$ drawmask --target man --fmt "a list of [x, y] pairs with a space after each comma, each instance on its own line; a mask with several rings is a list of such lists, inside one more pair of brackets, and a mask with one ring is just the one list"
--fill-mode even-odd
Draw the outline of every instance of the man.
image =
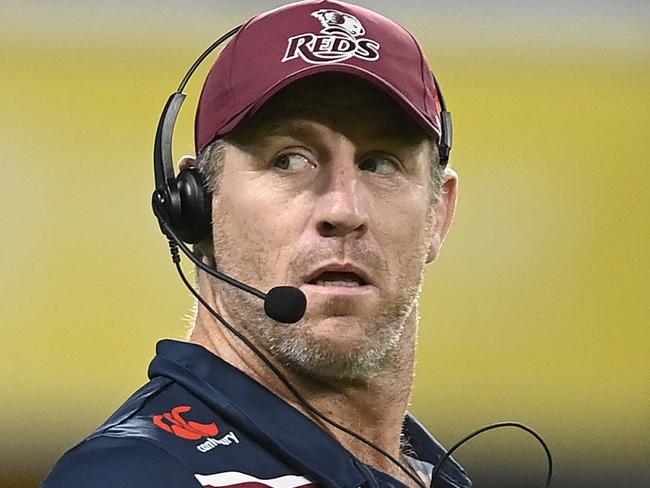
[[[199, 167], [211, 192], [212, 238], [198, 244], [205, 262], [263, 291], [280, 284], [298, 287], [307, 297], [306, 315], [296, 325], [281, 324], [265, 315], [257, 299], [200, 271], [197, 282], [202, 301], [189, 342], [161, 341], [149, 370], [150, 382], [134, 394], [103, 426], [64, 456], [44, 482], [46, 488], [85, 486], [109, 487], [260, 486], [295, 488], [309, 485], [339, 487], [429, 485], [433, 466], [445, 451], [406, 411], [411, 391], [418, 320], [418, 301], [425, 264], [436, 259], [454, 214], [457, 174], [440, 164], [438, 150], [441, 132], [439, 96], [418, 43], [401, 27], [369, 10], [334, 1], [307, 1], [286, 6], [253, 18], [225, 48], [206, 80], [196, 115], [197, 158], [182, 158], [180, 169]], [[242, 332], [302, 396], [295, 396], [254, 351], [220, 325], [206, 304]], [[442, 468], [435, 486], [466, 487], [471, 484], [460, 467], [451, 459]], [[357, 434], [353, 437], [323, 419], [323, 415]]]

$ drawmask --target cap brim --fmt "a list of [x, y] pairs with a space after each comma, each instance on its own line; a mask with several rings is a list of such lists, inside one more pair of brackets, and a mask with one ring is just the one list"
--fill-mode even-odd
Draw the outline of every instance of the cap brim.
[[251, 118], [267, 101], [285, 87], [299, 80], [321, 73], [343, 73], [355, 76], [371, 83], [384, 91], [396, 100], [405, 110], [427, 133], [436, 138], [440, 139], [440, 130], [423, 114], [391, 83], [373, 73], [358, 66], [339, 62], [335, 64], [308, 66], [291, 74], [277, 82], [259, 96], [256, 101], [242, 108], [238, 113], [219, 129], [213, 138], [223, 137], [235, 129], [242, 123]]

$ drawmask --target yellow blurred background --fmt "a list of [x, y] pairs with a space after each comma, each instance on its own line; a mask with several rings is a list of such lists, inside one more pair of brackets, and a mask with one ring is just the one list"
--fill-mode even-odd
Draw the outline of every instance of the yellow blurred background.
[[[650, 8], [642, 2], [440, 1], [418, 1], [401, 6], [394, 2], [360, 2], [408, 26], [424, 45], [454, 117], [455, 143], [451, 161], [462, 179], [457, 218], [440, 260], [428, 268], [422, 311], [422, 331], [412, 409], [447, 446], [482, 424], [508, 419], [526, 422], [547, 438], [558, 464], [554, 487], [650, 487], [648, 463], [650, 429], [648, 263], [650, 160], [649, 154]], [[0, 284], [1, 333], [0, 366], [0, 487], [34, 487], [61, 454], [97, 426], [143, 381], [158, 338], [185, 335], [192, 301], [177, 278], [148, 204], [153, 186], [151, 154], [154, 131], [162, 106], [196, 56], [224, 31], [263, 10], [284, 3], [263, 1], [21, 2], [10, 0], [0, 5], [0, 146], [2, 150]], [[477, 487], [541, 487], [545, 470], [543, 451], [521, 432], [490, 432], [458, 451], [457, 457], [472, 474]], [[207, 64], [190, 85], [174, 143], [177, 156], [192, 152], [191, 120]]]

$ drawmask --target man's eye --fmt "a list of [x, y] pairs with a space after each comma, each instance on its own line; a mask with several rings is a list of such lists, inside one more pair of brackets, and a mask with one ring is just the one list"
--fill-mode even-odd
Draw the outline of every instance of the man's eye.
[[293, 153], [289, 153], [280, 156], [273, 161], [273, 166], [281, 170], [294, 172], [306, 169], [311, 166], [307, 158], [299, 154]]
[[398, 170], [398, 164], [389, 157], [378, 156], [374, 156], [365, 159], [359, 166], [361, 170], [367, 171], [379, 174], [389, 174]]

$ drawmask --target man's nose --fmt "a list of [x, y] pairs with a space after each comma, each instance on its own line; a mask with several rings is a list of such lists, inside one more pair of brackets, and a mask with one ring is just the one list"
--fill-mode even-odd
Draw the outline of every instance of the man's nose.
[[326, 186], [319, 199], [316, 214], [317, 230], [322, 237], [341, 237], [351, 234], [358, 238], [364, 235], [368, 229], [368, 216], [362, 192], [363, 192], [362, 183], [359, 181], [356, 164], [335, 165], [328, 171]]

